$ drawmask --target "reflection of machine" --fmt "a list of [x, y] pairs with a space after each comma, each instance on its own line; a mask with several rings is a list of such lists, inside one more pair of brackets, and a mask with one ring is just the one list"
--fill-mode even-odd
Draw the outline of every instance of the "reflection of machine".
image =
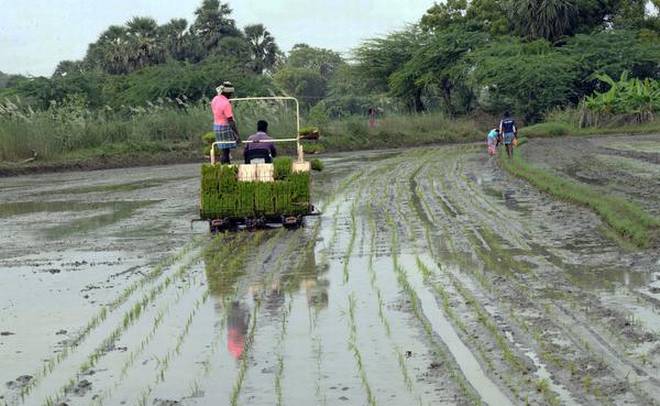
[[[279, 159], [280, 163], [264, 163], [252, 161], [250, 164], [222, 165], [216, 162], [215, 150], [216, 146], [234, 141], [219, 141], [212, 144], [210, 152], [210, 164], [203, 165], [202, 172], [200, 211], [200, 219], [209, 221], [211, 232], [234, 230], [241, 226], [250, 229], [264, 226], [280, 224], [287, 227], [297, 227], [301, 225], [304, 216], [315, 214], [314, 206], [310, 203], [311, 169], [310, 162], [304, 160], [303, 150], [300, 140], [318, 138], [318, 133], [301, 136], [299, 106], [297, 99], [290, 97], [253, 97], [231, 99], [232, 103], [244, 101], [271, 100], [293, 100], [296, 105], [296, 137], [277, 139], [268, 142], [281, 143], [296, 143], [297, 151], [297, 160], [287, 161]], [[282, 162], [290, 162], [290, 168], [281, 171]], [[242, 141], [243, 145], [253, 141]]]

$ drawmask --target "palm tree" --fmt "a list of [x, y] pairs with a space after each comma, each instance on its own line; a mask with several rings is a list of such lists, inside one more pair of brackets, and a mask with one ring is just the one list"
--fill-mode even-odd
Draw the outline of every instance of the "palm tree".
[[177, 60], [185, 60], [188, 55], [187, 49], [188, 35], [186, 32], [188, 26], [188, 22], [184, 19], [173, 19], [159, 28], [159, 35], [162, 43], [168, 55]]
[[252, 68], [255, 73], [261, 74], [265, 70], [269, 70], [274, 67], [280, 54], [280, 51], [273, 36], [265, 28], [262, 24], [245, 26], [244, 30], [246, 38], [250, 45], [250, 49], [252, 62]]
[[84, 60], [85, 65], [102, 69], [104, 71], [111, 74], [121, 74], [129, 72], [128, 61], [128, 40], [126, 28], [120, 26], [112, 25], [100, 35], [98, 40], [90, 45]]
[[154, 19], [149, 17], [135, 17], [127, 22], [126, 27], [128, 40], [129, 62], [129, 71], [133, 71], [148, 66], [163, 62], [165, 54], [163, 46], [160, 41], [158, 25]]
[[552, 41], [556, 40], [564, 35], [570, 34], [573, 23], [577, 15], [577, 8], [575, 0], [513, 0], [511, 4], [512, 8], [511, 13], [515, 24], [523, 35], [530, 39], [534, 39], [543, 38]]
[[236, 28], [235, 21], [229, 17], [232, 11], [228, 4], [221, 3], [219, 0], [204, 0], [201, 6], [195, 11], [196, 19], [190, 28], [190, 32], [196, 40], [201, 43], [208, 54], [212, 50], [217, 47], [218, 43], [223, 36], [241, 36], [240, 31]]
[[53, 78], [58, 77], [63, 77], [72, 74], [77, 73], [81, 73], [85, 70], [83, 62], [79, 61], [64, 60], [59, 62], [52, 76]]

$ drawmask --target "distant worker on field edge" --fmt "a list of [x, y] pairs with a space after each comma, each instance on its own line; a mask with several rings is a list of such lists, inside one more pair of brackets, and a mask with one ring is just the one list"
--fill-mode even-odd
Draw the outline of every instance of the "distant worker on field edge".
[[376, 109], [373, 107], [369, 107], [368, 112], [369, 122], [369, 126], [370, 128], [374, 128], [376, 125]]
[[500, 133], [499, 134], [499, 129], [495, 128], [491, 129], [487, 135], [487, 139], [488, 153], [491, 157], [492, 156], [496, 155], [497, 149], [496, 150], [499, 139]]
[[230, 164], [230, 150], [235, 149], [240, 141], [238, 129], [234, 120], [232, 107], [230, 101], [234, 92], [234, 88], [231, 82], [226, 81], [216, 88], [217, 94], [211, 102], [211, 108], [214, 119], [213, 129], [217, 142], [222, 142], [217, 147], [222, 151], [222, 155], [220, 159], [221, 164]]
[[500, 122], [499, 129], [499, 133], [504, 142], [508, 157], [512, 158], [513, 154], [514, 139], [517, 144], [517, 128], [515, 124], [515, 120], [511, 118], [510, 112], [506, 111], [503, 118]]
[[252, 159], [263, 159], [265, 163], [272, 163], [272, 158], [276, 157], [277, 153], [273, 140], [268, 134], [268, 122], [264, 120], [259, 120], [257, 123], [257, 132], [254, 134], [248, 137], [244, 150], [244, 159], [246, 164], [250, 163]]

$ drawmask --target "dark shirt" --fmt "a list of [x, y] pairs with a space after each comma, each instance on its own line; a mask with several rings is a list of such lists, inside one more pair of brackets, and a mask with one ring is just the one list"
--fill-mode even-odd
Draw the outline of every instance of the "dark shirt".
[[276, 157], [276, 150], [273, 142], [268, 142], [273, 139], [267, 135], [269, 134], [263, 132], [258, 132], [250, 136], [247, 140], [253, 142], [245, 144], [245, 152], [252, 150], [256, 150], [260, 149], [269, 150], [272, 157]]
[[516, 131], [515, 121], [513, 119], [509, 118], [504, 118], [500, 123], [500, 132], [504, 134], [506, 134], [515, 133]]

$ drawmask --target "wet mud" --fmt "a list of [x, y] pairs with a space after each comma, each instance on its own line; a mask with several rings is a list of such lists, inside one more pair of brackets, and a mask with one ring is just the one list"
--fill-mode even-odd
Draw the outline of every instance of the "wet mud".
[[[620, 404], [655, 404], [660, 397], [660, 287], [660, 258], [656, 250], [630, 250], [609, 236], [597, 216], [587, 210], [554, 200], [500, 170], [479, 144], [328, 156], [325, 171], [315, 177], [314, 197], [323, 215], [306, 219], [305, 228], [209, 235], [206, 224], [189, 222], [197, 216], [199, 164], [0, 179], [0, 360], [0, 404], [137, 405], [291, 405]], [[556, 161], [539, 159], [539, 163], [576, 179], [608, 178], [595, 186], [640, 199], [649, 211], [657, 210], [658, 189], [646, 184], [657, 181], [657, 165], [649, 161], [649, 138], [608, 138], [576, 147], [593, 158], [579, 167], [563, 153]], [[618, 154], [612, 144], [625, 141], [632, 151], [639, 140], [644, 160]], [[547, 148], [565, 148], [556, 140], [542, 140]], [[634, 185], [626, 184], [621, 175], [640, 180]]]

